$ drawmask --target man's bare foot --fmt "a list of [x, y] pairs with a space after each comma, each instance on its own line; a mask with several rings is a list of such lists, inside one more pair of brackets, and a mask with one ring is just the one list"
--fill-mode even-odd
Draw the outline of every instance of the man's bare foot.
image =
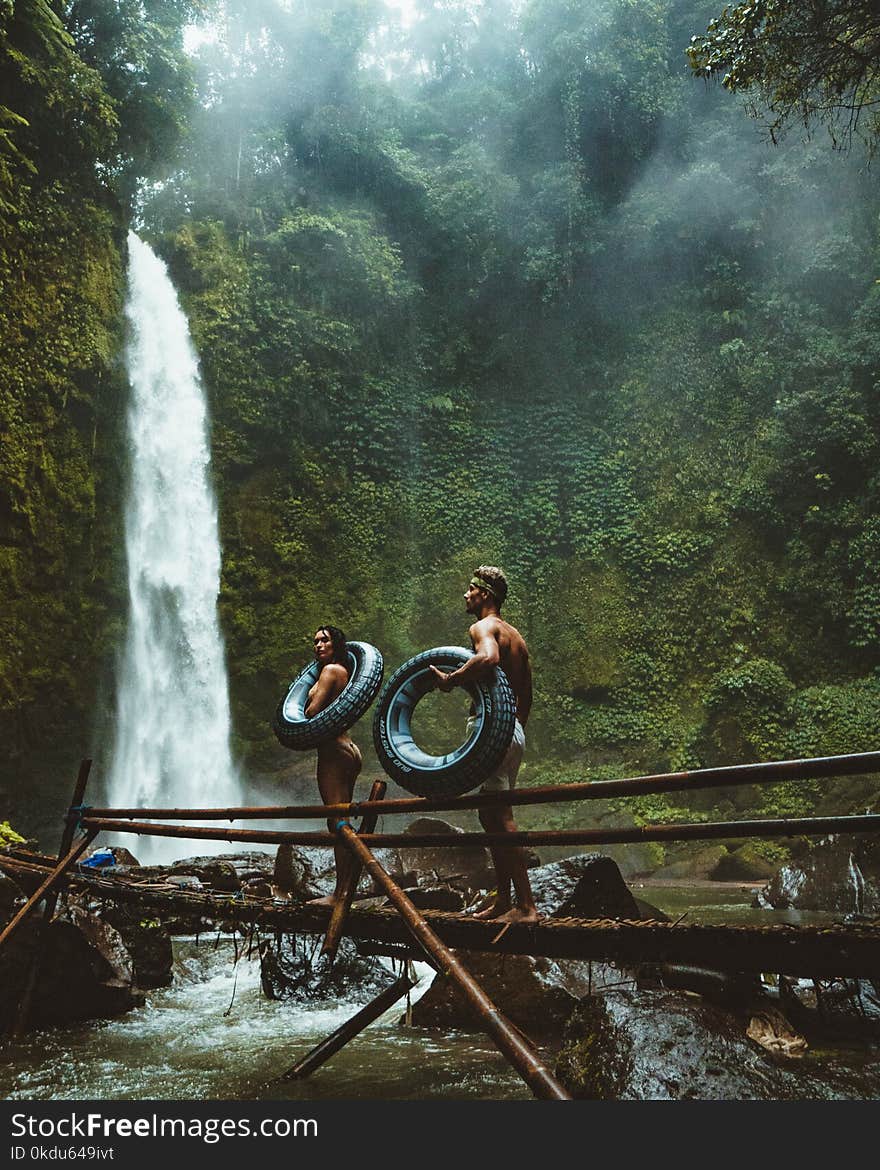
[[503, 913], [493, 916], [495, 921], [511, 924], [534, 924], [541, 920], [536, 908], [525, 910], [518, 906], [515, 906]]
[[318, 906], [331, 908], [335, 906], [336, 900], [334, 895], [327, 896], [311, 899], [305, 904], [311, 906]]
[[511, 910], [509, 904], [501, 904], [496, 902], [491, 904], [487, 907], [472, 914], [471, 917], [478, 920], [494, 920]]

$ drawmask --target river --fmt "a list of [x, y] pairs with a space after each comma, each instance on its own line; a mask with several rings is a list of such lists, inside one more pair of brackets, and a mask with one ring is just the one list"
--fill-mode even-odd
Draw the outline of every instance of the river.
[[[488, 1100], [531, 1099], [531, 1093], [490, 1042], [478, 1034], [431, 1032], [402, 1026], [403, 1004], [395, 1006], [306, 1080], [284, 1081], [281, 1074], [351, 1015], [359, 1004], [336, 1002], [314, 1005], [270, 1000], [261, 993], [258, 957], [248, 958], [228, 937], [176, 938], [174, 982], [170, 987], [150, 991], [145, 1005], [119, 1018], [36, 1032], [6, 1047], [0, 1073], [0, 1096], [10, 1100], [102, 1100], [177, 1099], [181, 1100], [460, 1099]], [[633, 892], [677, 918], [684, 914], [703, 922], [813, 921], [814, 915], [751, 910], [752, 890], [745, 886], [714, 883], [679, 885], [633, 883]], [[417, 965], [420, 980], [413, 999], [426, 991], [432, 974], [427, 966]]]

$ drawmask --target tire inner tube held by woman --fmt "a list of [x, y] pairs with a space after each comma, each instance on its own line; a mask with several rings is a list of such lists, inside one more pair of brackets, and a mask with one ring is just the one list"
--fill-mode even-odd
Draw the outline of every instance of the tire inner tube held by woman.
[[[314, 660], [297, 676], [275, 713], [273, 728], [280, 743], [295, 750], [317, 749], [317, 780], [319, 792], [325, 804], [351, 803], [356, 779], [362, 768], [361, 752], [346, 732], [369, 706], [381, 685], [383, 666], [382, 654], [368, 643], [348, 642], [343, 630], [331, 625], [323, 625], [313, 634]], [[285, 895], [292, 891], [292, 846], [282, 844], [277, 851], [273, 884], [277, 895]], [[333, 895], [312, 900], [314, 904], [333, 906], [340, 895], [340, 887], [351, 863], [347, 852], [340, 843], [335, 847], [336, 883]], [[331, 833], [335, 832], [336, 817], [327, 821]]]
[[[348, 684], [350, 675], [347, 642], [342, 629], [330, 625], [319, 627], [314, 636], [314, 652], [319, 671], [317, 680], [310, 689], [305, 708], [306, 718], [312, 718], [331, 704], [342, 692]], [[325, 804], [349, 803], [352, 799], [355, 781], [362, 768], [361, 752], [345, 730], [335, 737], [323, 740], [317, 747], [317, 781], [320, 794]], [[311, 904], [333, 906], [339, 898], [343, 878], [353, 862], [343, 844], [336, 844], [334, 848], [336, 871], [336, 885], [332, 895], [312, 900]], [[327, 821], [331, 833], [335, 831], [336, 817]]]
[[[384, 668], [382, 655], [375, 646], [365, 642], [346, 641], [340, 631], [345, 647], [342, 664], [348, 671], [348, 681], [337, 695], [321, 708], [311, 707], [313, 714], [307, 715], [306, 710], [325, 663], [315, 658], [298, 674], [277, 706], [272, 721], [272, 727], [278, 741], [286, 748], [298, 751], [311, 750], [327, 740], [337, 738], [359, 720], [373, 702], [381, 686]], [[321, 627], [328, 631], [336, 627]]]

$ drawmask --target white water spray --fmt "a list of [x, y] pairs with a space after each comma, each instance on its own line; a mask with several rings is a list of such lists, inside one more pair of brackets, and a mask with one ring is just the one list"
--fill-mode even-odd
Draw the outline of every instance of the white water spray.
[[[131, 459], [126, 516], [126, 539], [130, 613], [118, 694], [116, 738], [107, 799], [112, 806], [224, 806], [240, 804], [240, 786], [229, 750], [229, 709], [227, 675], [216, 610], [221, 566], [216, 507], [210, 485], [206, 409], [197, 360], [184, 316], [164, 264], [137, 236], [130, 232], [127, 315], [131, 336], [126, 355], [132, 396], [128, 416]], [[143, 837], [130, 846], [142, 862], [157, 862], [202, 852], [229, 850], [225, 843]]]

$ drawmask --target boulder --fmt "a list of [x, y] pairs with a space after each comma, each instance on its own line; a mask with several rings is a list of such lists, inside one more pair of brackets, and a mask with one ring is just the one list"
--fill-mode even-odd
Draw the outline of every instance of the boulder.
[[[559, 1031], [581, 997], [609, 985], [636, 982], [635, 973], [611, 964], [573, 960], [555, 961], [541, 957], [470, 953], [459, 956], [467, 970], [471, 972], [497, 1006], [527, 1033], [550, 1034]], [[636, 919], [661, 915], [658, 910], [643, 916], [621, 876], [615, 862], [603, 855], [591, 853], [563, 859], [532, 870], [530, 874], [536, 905], [543, 916], [592, 918], [605, 917]], [[450, 980], [438, 975], [425, 995], [413, 1006], [413, 1024], [429, 1027], [446, 1028], [474, 1028], [480, 1025]]]
[[440, 884], [431, 886], [420, 886], [406, 891], [411, 902], [420, 910], [430, 909], [457, 912], [461, 912], [465, 907], [465, 897], [461, 891], [448, 884]]
[[[120, 863], [103, 871], [120, 876], [131, 875], [141, 880], [169, 881], [172, 877], [176, 879], [185, 877], [198, 879], [200, 886], [226, 893], [234, 893], [240, 890], [244, 882], [260, 877], [271, 878], [273, 867], [273, 856], [256, 850], [243, 853], [197, 856], [176, 861], [171, 865], [140, 866]], [[190, 884], [177, 881], [171, 884], [185, 885]]]
[[[529, 1036], [546, 1036], [559, 1032], [588, 990], [590, 964], [579, 962], [562, 964], [546, 958], [523, 955], [492, 955], [481, 953], [460, 953], [459, 958], [494, 1003], [512, 1022]], [[438, 973], [427, 991], [412, 1007], [412, 1024], [419, 1027], [446, 1029], [481, 1030], [479, 1019], [449, 979]], [[594, 991], [608, 982], [617, 982], [624, 976], [610, 965], [594, 963], [592, 969]]]
[[750, 1027], [766, 1041], [768, 1028], [758, 1020], [759, 1012], [736, 1014], [696, 997], [679, 995], [670, 991], [618, 989], [584, 999], [570, 1018], [556, 1065], [556, 1074], [577, 1099], [658, 1099], [873, 1099], [880, 1089], [880, 1070], [855, 1060], [848, 1066], [838, 1053], [830, 1056], [810, 1054], [785, 1061], [780, 1048], [773, 1057], [745, 1034]]
[[753, 844], [748, 843], [733, 851], [726, 851], [707, 875], [711, 880], [722, 881], [758, 881], [771, 879], [775, 872], [775, 867], [757, 852]]
[[[77, 906], [72, 905], [45, 927], [44, 946], [27, 1025], [31, 1028], [54, 1026], [78, 1020], [118, 1015], [143, 1004], [144, 998], [133, 983], [133, 964], [119, 934], [112, 926]], [[0, 1030], [6, 1030], [16, 1018], [17, 1007], [26, 983], [41, 920], [31, 919], [25, 921], [0, 952]]]
[[157, 917], [145, 917], [136, 909], [124, 904], [116, 905], [108, 903], [100, 907], [98, 912], [102, 918], [117, 930], [131, 958], [134, 983], [141, 990], [171, 985], [173, 979], [173, 951], [170, 932]]
[[[399, 851], [401, 868], [405, 871], [416, 871], [419, 876], [419, 884], [435, 884], [440, 881], [450, 884], [461, 890], [487, 890], [495, 887], [495, 875], [488, 849], [458, 848], [451, 846], [435, 849], [423, 846], [406, 847], [402, 846]], [[430, 817], [420, 817], [410, 822], [404, 832], [414, 834], [428, 834], [448, 837], [462, 834], [464, 830], [441, 819]]]
[[224, 892], [238, 892], [245, 881], [258, 877], [266, 877], [271, 875], [273, 868], [273, 860], [270, 854], [255, 851], [238, 854], [194, 857], [177, 861], [171, 866], [169, 872], [174, 875], [187, 875], [197, 877], [203, 886]]
[[[280, 893], [289, 895], [293, 901], [306, 901], [331, 894], [335, 887], [336, 874], [334, 850], [330, 847], [303, 847], [282, 845], [278, 847], [270, 880]], [[403, 879], [401, 884], [409, 885], [401, 871], [400, 860], [396, 851], [384, 849], [372, 850], [375, 857], [393, 877]], [[366, 872], [362, 870], [357, 889], [357, 896], [368, 896], [376, 892], [372, 879]]]
[[691, 878], [707, 879], [727, 853], [727, 847], [719, 844], [703, 847], [693, 854], [659, 868], [652, 876], [657, 879], [676, 880]]
[[763, 907], [834, 911], [846, 913], [873, 915], [880, 913], [880, 837], [833, 836], [824, 839], [812, 847], [804, 858], [785, 864], [756, 897], [756, 904]]
[[110, 848], [117, 865], [124, 865], [130, 867], [139, 867], [140, 864], [136, 857], [125, 847], [115, 845]]
[[556, 917], [641, 919], [642, 915], [615, 862], [607, 856], [596, 853], [588, 853], [553, 862], [531, 871], [530, 876], [535, 902], [541, 915]]
[[288, 844], [282, 844], [277, 849], [271, 883], [281, 892], [296, 898], [313, 895], [305, 893], [311, 873], [311, 868], [303, 852]]

